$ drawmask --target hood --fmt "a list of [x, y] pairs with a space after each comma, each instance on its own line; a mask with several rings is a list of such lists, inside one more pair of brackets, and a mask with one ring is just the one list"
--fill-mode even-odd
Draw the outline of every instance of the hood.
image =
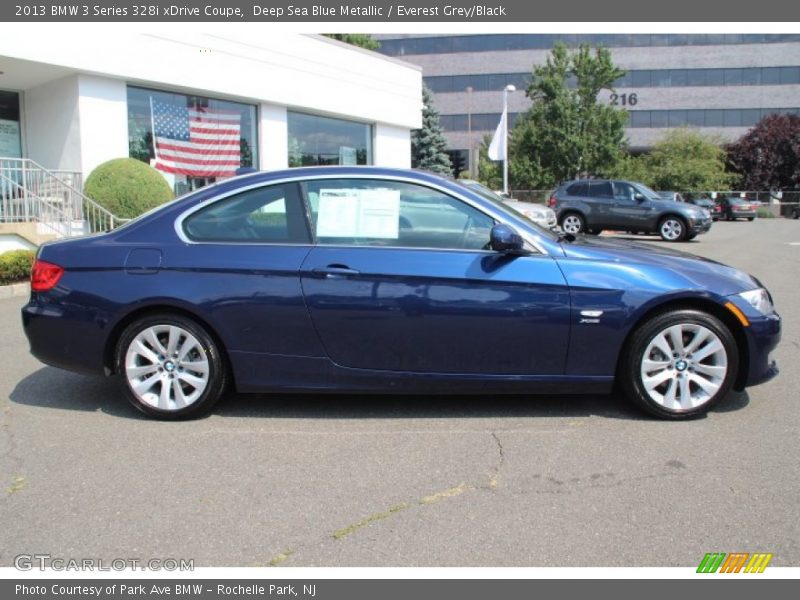
[[676, 210], [682, 214], [695, 219], [704, 218], [704, 208], [687, 203], [661, 199], [649, 199], [648, 201], [654, 206], [662, 210]]
[[529, 202], [523, 202], [515, 200], [505, 200], [504, 204], [509, 207], [523, 213], [528, 212], [544, 217], [553, 210], [542, 205]]
[[745, 272], [713, 260], [663, 246], [658, 242], [649, 243], [582, 235], [572, 242], [563, 241], [562, 246], [566, 257], [636, 266], [651, 270], [653, 276], [657, 276], [659, 271], [664, 273], [668, 272], [670, 278], [677, 276], [685, 281], [687, 288], [708, 290], [722, 296], [726, 296], [761, 287], [753, 277]]

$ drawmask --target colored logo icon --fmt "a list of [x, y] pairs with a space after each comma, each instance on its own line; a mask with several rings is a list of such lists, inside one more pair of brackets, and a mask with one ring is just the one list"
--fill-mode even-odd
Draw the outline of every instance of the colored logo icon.
[[700, 563], [697, 569], [696, 573], [763, 573], [774, 555], [770, 553], [756, 553], [752, 554], [748, 553], [707, 553]]

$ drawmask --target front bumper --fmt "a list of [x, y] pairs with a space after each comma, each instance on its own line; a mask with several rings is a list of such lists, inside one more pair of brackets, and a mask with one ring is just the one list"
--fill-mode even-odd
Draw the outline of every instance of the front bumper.
[[689, 230], [691, 234], [695, 235], [708, 232], [711, 228], [712, 224], [712, 218], [711, 217], [704, 219], [699, 219], [695, 221], [690, 222], [689, 226]]
[[767, 382], [777, 376], [779, 371], [776, 361], [772, 358], [771, 353], [777, 346], [781, 338], [781, 317], [775, 312], [769, 315], [754, 317], [748, 313], [749, 327], [744, 328], [748, 345], [748, 363], [745, 377], [739, 376], [737, 390]]

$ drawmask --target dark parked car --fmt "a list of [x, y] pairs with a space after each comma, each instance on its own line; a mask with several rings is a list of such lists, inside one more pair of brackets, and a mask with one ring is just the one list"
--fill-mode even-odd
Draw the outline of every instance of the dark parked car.
[[604, 230], [618, 230], [636, 233], [658, 233], [664, 240], [672, 242], [690, 240], [710, 229], [712, 222], [710, 214], [703, 209], [684, 203], [664, 199], [648, 187], [636, 182], [597, 179], [570, 181], [559, 186], [549, 199], [549, 204], [556, 212], [560, 226], [566, 233], [575, 234], [587, 232], [596, 234]]
[[708, 211], [712, 217], [712, 221], [717, 221], [720, 217], [720, 209], [719, 205], [709, 198], [691, 198], [684, 200], [684, 202], [695, 205]]
[[665, 248], [649, 248], [630, 242], [568, 236], [544, 230], [506, 206], [430, 173], [380, 168], [321, 167], [242, 175], [189, 194], [108, 233], [41, 245], [33, 267], [30, 299], [21, 314], [32, 353], [47, 364], [81, 372], [119, 375], [126, 396], [136, 408], [157, 418], [187, 418], [208, 411], [229, 386], [241, 392], [370, 392], [448, 394], [608, 393], [616, 382], [637, 405], [659, 417], [677, 419], [705, 413], [729, 391], [767, 381], [778, 372], [769, 355], [780, 339], [781, 322], [766, 291], [756, 278], [730, 267]]
[[731, 221], [741, 218], [745, 218], [749, 221], [753, 221], [756, 217], [757, 213], [756, 207], [751, 203], [738, 197], [724, 197], [719, 199], [717, 203], [719, 207], [719, 218], [724, 218]]
[[671, 191], [658, 191], [657, 194], [660, 198], [667, 200], [678, 202], [683, 202], [685, 201], [683, 197], [679, 192]]

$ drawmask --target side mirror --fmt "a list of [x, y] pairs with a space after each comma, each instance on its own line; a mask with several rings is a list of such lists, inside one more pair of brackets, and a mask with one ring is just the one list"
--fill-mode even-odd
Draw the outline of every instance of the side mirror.
[[642, 202], [646, 199], [644, 195], [638, 192], [634, 194], [634, 200], [638, 202]]
[[514, 228], [503, 223], [495, 225], [491, 230], [490, 237], [490, 246], [492, 250], [505, 253], [518, 253], [522, 251], [524, 244], [524, 240]]

